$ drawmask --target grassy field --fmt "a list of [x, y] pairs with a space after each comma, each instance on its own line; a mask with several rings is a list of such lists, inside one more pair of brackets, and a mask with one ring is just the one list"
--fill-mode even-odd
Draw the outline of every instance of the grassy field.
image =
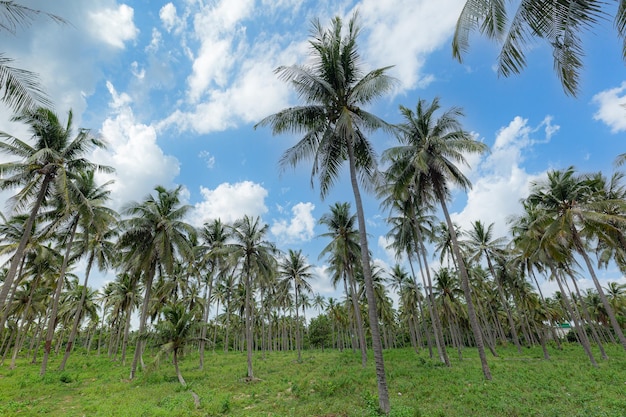
[[[348, 351], [304, 351], [302, 364], [297, 362], [295, 353], [268, 353], [264, 361], [258, 352], [254, 358], [256, 382], [245, 382], [246, 353], [206, 353], [204, 371], [199, 371], [197, 353], [190, 353], [182, 360], [182, 372], [189, 384], [187, 389], [181, 387], [176, 378], [173, 366], [166, 360], [139, 374], [135, 380], [128, 381], [129, 367], [111, 361], [105, 356], [85, 355], [78, 352], [71, 357], [65, 372], [57, 372], [59, 358], [53, 357], [45, 377], [39, 377], [39, 366], [23, 361], [12, 371], [6, 366], [0, 367], [0, 416], [65, 416], [321, 416], [328, 417], [377, 416], [376, 384], [372, 356], [366, 369], [361, 368], [359, 355]], [[453, 366], [447, 369], [429, 358], [425, 351], [418, 355], [410, 349], [385, 351], [385, 359], [393, 417], [432, 416], [564, 416], [571, 417], [626, 416], [626, 352], [616, 346], [608, 346], [609, 360], [601, 362], [598, 369], [592, 368], [580, 346], [565, 346], [563, 351], [551, 350], [552, 361], [543, 361], [540, 349], [526, 349], [521, 356], [512, 347], [500, 348], [498, 358], [488, 357], [493, 376], [493, 381], [484, 381], [475, 349], [466, 349], [461, 363], [452, 355]], [[190, 389], [200, 397], [200, 406], [196, 407]]]

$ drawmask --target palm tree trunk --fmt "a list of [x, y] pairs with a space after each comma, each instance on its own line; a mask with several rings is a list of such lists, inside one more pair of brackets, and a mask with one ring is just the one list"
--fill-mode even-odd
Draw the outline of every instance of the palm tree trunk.
[[486, 358], [481, 328], [480, 328], [472, 299], [468, 273], [463, 259], [461, 255], [457, 238], [456, 232], [452, 223], [445, 201], [445, 196], [439, 194], [438, 196], [449, 231], [453, 246], [453, 251], [456, 258], [461, 278], [462, 287], [465, 295], [469, 319], [477, 349], [478, 351], [484, 376], [486, 380], [491, 380], [492, 378]]
[[82, 312], [83, 305], [85, 301], [87, 290], [87, 285], [91, 269], [95, 255], [95, 253], [92, 249], [87, 265], [81, 294], [81, 298], [78, 305], [76, 309], [75, 315], [71, 331], [66, 347], [65, 353], [59, 368], [59, 370], [63, 371], [72, 349], [73, 344], [77, 334], [81, 316]]
[[121, 361], [122, 365], [126, 365], [126, 357], [129, 333], [131, 320], [132, 305], [133, 304], [129, 302], [126, 309], [125, 320], [124, 330], [122, 342]]
[[589, 257], [584, 249], [576, 231], [574, 231], [574, 239], [577, 250], [582, 256], [589, 271], [599, 296], [606, 311], [612, 326], [624, 350], [626, 350], [626, 338], [616, 318], [614, 311], [607, 298], [599, 282], [594, 269], [589, 258]]
[[187, 385], [180, 371], [178, 361], [178, 349], [174, 349], [173, 352], [173, 362], [177, 376], [178, 380], [181, 384], [184, 387], [188, 386]]
[[35, 221], [48, 189], [52, 177], [46, 175], [43, 181], [36, 200], [32, 208], [26, 223], [23, 234], [15, 253], [11, 259], [11, 262], [3, 283], [2, 289], [0, 291], [0, 312], [2, 312], [0, 320], [0, 336], [1, 338], [9, 312], [8, 304], [6, 302], [7, 296], [13, 284], [16, 274], [18, 265], [21, 263], [27, 243], [30, 239]]
[[54, 295], [52, 302], [52, 309], [50, 314], [44, 348], [44, 353], [40, 372], [40, 376], [45, 375], [47, 366], [48, 359], [51, 349], [58, 313], [58, 309], [60, 297], [62, 290], [73, 243], [78, 225], [78, 216], [76, 216], [73, 221], [70, 238], [67, 244], [66, 251], [58, 278]]
[[[443, 336], [443, 331], [440, 317], [435, 304], [434, 296], [432, 290], [432, 281], [426, 255], [426, 249], [422, 239], [420, 230], [416, 230], [421, 250], [418, 251], [418, 262], [421, 267], [423, 262], [424, 268], [420, 270], [423, 284], [429, 300], [429, 306], [433, 331], [435, 338], [436, 345], [440, 359], [447, 367], [451, 366]], [[420, 262], [419, 253], [423, 257]], [[426, 281], [424, 277], [424, 270], [426, 273]]]
[[135, 377], [137, 366], [142, 355], [142, 349], [148, 312], [150, 302], [152, 283], [156, 270], [156, 265], [154, 261], [147, 272], [143, 304], [141, 313], [136, 346], [132, 363], [131, 364], [131, 369], [129, 379], [131, 380]]
[[509, 305], [505, 296], [504, 290], [502, 284], [500, 280], [496, 274], [490, 258], [487, 252], [488, 251], [484, 251], [487, 261], [489, 269], [496, 283], [496, 285], [501, 302], [505, 310], [511, 331], [512, 336], [514, 343], [517, 348], [518, 353], [521, 355], [522, 351], [515, 323], [512, 316]]
[[246, 339], [247, 361], [247, 378], [251, 380], [253, 379], [252, 354], [253, 344], [252, 319], [251, 304], [252, 294], [250, 271], [250, 266], [246, 264], [245, 279], [245, 335]]
[[369, 254], [365, 219], [362, 202], [357, 180], [355, 162], [353, 137], [349, 137], [347, 145], [350, 175], [352, 187], [355, 199], [355, 203], [359, 228], [362, 264], [366, 295], [368, 302], [368, 311], [375, 365], [379, 398], [379, 406], [382, 412], [386, 414], [390, 413], [390, 405], [384, 365], [383, 351], [381, 342], [376, 301], [373, 286], [373, 282]]
[[[607, 360], [608, 357], [604, 348], [600, 337], [597, 331], [595, 323], [591, 319], [589, 312], [585, 306], [581, 305], [582, 310], [584, 319], [586, 320], [591, 330], [593, 338], [598, 346], [603, 360]], [[581, 304], [585, 302], [580, 291], [577, 283], [574, 277], [570, 275], [570, 278], [573, 284]]]
[[201, 333], [199, 345], [199, 369], [202, 370], [204, 365], [204, 354], [205, 349], [206, 333], [208, 322], [209, 311], [212, 288], [213, 279], [212, 274], [209, 274], [207, 285], [205, 288], [205, 293], [204, 300], [205, 302], [203, 314], [202, 323]]
[[358, 293], [356, 287], [356, 280], [355, 280], [352, 266], [348, 264], [347, 270], [347, 274], [351, 290], [351, 298], [354, 311], [359, 346], [361, 354], [361, 359], [362, 367], [365, 368], [367, 363], [367, 346], [365, 338], [365, 332], [363, 320], [358, 299]]
[[564, 288], [560, 278], [554, 269], [552, 272], [561, 292], [562, 299], [567, 311], [571, 318], [574, 325], [575, 330], [578, 336], [580, 342], [589, 358], [591, 363], [595, 367], [599, 367], [592, 353], [590, 343], [585, 332], [584, 328], [581, 328], [579, 319], [578, 315], [574, 313], [568, 295]]

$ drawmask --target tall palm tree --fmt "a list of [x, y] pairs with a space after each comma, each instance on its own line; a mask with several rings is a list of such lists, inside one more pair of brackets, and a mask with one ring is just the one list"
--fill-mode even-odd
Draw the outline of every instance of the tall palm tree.
[[335, 276], [339, 279], [344, 278], [344, 283], [348, 282], [346, 286], [346, 297], [350, 298], [358, 336], [361, 355], [362, 366], [365, 367], [367, 362], [367, 347], [365, 339], [365, 332], [359, 302], [357, 297], [355, 264], [359, 258], [361, 249], [359, 242], [360, 237], [355, 227], [356, 215], [350, 213], [350, 203], [336, 203], [330, 207], [330, 213], [326, 213], [320, 218], [319, 223], [328, 227], [329, 231], [320, 235], [320, 237], [327, 237], [332, 239], [330, 243], [321, 250], [319, 257], [327, 255], [331, 256], [331, 263], [336, 272]]
[[207, 265], [205, 296], [204, 298], [205, 302], [202, 321], [203, 325], [201, 329], [201, 334], [199, 346], [200, 360], [200, 369], [202, 369], [204, 364], [204, 354], [206, 338], [206, 326], [208, 320], [213, 287], [215, 283], [221, 281], [222, 276], [227, 273], [228, 266], [226, 256], [225, 247], [230, 235], [230, 231], [220, 219], [214, 219], [211, 223], [205, 223], [200, 231], [199, 236], [204, 243], [196, 248], [201, 252], [200, 257], [200, 263]]
[[463, 52], [468, 49], [470, 33], [476, 29], [489, 38], [494, 39], [502, 45], [498, 60], [498, 74], [505, 76], [520, 73], [526, 66], [526, 51], [534, 47], [534, 39], [543, 39], [553, 51], [554, 67], [566, 94], [575, 96], [578, 91], [578, 84], [584, 51], [582, 34], [588, 31], [614, 13], [614, 24], [618, 35], [623, 41], [622, 55], [626, 60], [626, 1], [619, 0], [617, 9], [608, 8], [609, 3], [597, 0], [566, 0], [558, 1], [536, 0], [522, 0], [518, 2], [507, 2], [495, 0], [467, 0], [458, 19], [452, 44], [454, 56], [461, 62]]
[[332, 20], [330, 28], [325, 29], [318, 20], [313, 20], [313, 38], [310, 43], [313, 62], [311, 66], [296, 65], [279, 67], [276, 71], [281, 79], [291, 83], [305, 104], [283, 110], [262, 120], [258, 125], [271, 125], [274, 134], [290, 132], [303, 133], [304, 137], [295, 145], [284, 153], [281, 159], [281, 166], [294, 166], [305, 159], [313, 158], [312, 178], [318, 176], [321, 194], [325, 196], [340, 174], [340, 168], [344, 161], [348, 161], [351, 184], [354, 193], [360, 236], [362, 264], [368, 301], [368, 311], [376, 368], [380, 409], [387, 414], [390, 409], [379, 328], [373, 288], [365, 220], [359, 185], [359, 181], [366, 187], [373, 182], [376, 171], [376, 155], [365, 133], [389, 126], [384, 121], [362, 108], [391, 90], [395, 81], [386, 74], [389, 67], [376, 69], [365, 74], [362, 69], [356, 41], [360, 30], [355, 13], [344, 30], [342, 20], [337, 17]]
[[[99, 253], [100, 270], [104, 265], [103, 250], [110, 250], [113, 244], [104, 239], [112, 234], [112, 227], [116, 226], [118, 216], [116, 212], [104, 205], [110, 198], [110, 191], [107, 187], [113, 182], [111, 181], [101, 185], [96, 184], [93, 171], [88, 171], [79, 175], [77, 187], [80, 191], [81, 204], [77, 208], [77, 212], [81, 213], [79, 224], [82, 230], [83, 245], [78, 245], [81, 249], [79, 253], [89, 253], [89, 257], [82, 287], [82, 296], [76, 308], [75, 317], [63, 359], [60, 365], [60, 370], [63, 370], [71, 352], [73, 343], [77, 333], [84, 301], [87, 294], [87, 288], [91, 268], [96, 257]], [[94, 239], [89, 239], [90, 235], [94, 235]]]
[[447, 206], [447, 201], [450, 197], [450, 186], [453, 185], [464, 190], [471, 188], [471, 183], [455, 163], [467, 164], [465, 156], [471, 153], [482, 153], [487, 149], [485, 145], [474, 140], [469, 132], [462, 130], [459, 118], [462, 114], [461, 110], [454, 106], [435, 119], [435, 113], [440, 109], [439, 98], [434, 98], [430, 105], [420, 98], [414, 111], [401, 105], [400, 109], [405, 121], [399, 125], [400, 132], [399, 139], [402, 144], [386, 151], [386, 158], [397, 161], [404, 170], [404, 174], [398, 178], [407, 188], [411, 187], [422, 195], [423, 200], [430, 201], [433, 197], [440, 205], [449, 231], [454, 255], [459, 271], [467, 305], [469, 319], [481, 362], [485, 379], [491, 379], [491, 375], [485, 354], [482, 334], [472, 299], [468, 273], [462, 256], [458, 239]]
[[472, 228], [467, 233], [468, 239], [466, 242], [467, 247], [470, 251], [469, 255], [470, 261], [479, 262], [484, 257], [487, 262], [488, 268], [496, 284], [501, 303], [506, 313], [513, 340], [519, 353], [521, 354], [521, 347], [515, 322], [514, 322], [510, 307], [504, 292], [503, 284], [500, 280], [499, 276], [496, 272], [493, 264], [493, 260], [497, 260], [502, 256], [505, 240], [503, 237], [493, 239], [493, 232], [494, 222], [487, 227], [479, 220], [472, 223]]
[[195, 229], [183, 220], [191, 207], [180, 203], [181, 186], [169, 190], [161, 186], [155, 187], [156, 196], [151, 194], [145, 197], [142, 202], [133, 202], [126, 206], [122, 213], [130, 217], [120, 222], [124, 231], [118, 242], [121, 248], [126, 250], [125, 256], [126, 266], [128, 270], [141, 272], [144, 279], [144, 290], [143, 303], [140, 317], [137, 344], [131, 368], [130, 379], [134, 378], [139, 360], [142, 354], [142, 348], [145, 336], [146, 322], [150, 305], [153, 280], [157, 273], [172, 273], [178, 257], [192, 260], [192, 251], [189, 236], [195, 234]]
[[623, 216], [607, 213], [604, 209], [607, 204], [625, 205], [625, 201], [607, 201], [599, 190], [601, 183], [597, 182], [597, 177], [576, 175], [574, 168], [570, 167], [563, 171], [549, 171], [546, 180], [534, 183], [531, 187], [531, 193], [528, 198], [529, 203], [536, 205], [542, 212], [542, 216], [536, 221], [545, 226], [545, 233], [542, 239], [553, 242], [562, 250], [566, 252], [574, 252], [582, 257], [611, 323], [612, 327], [619, 339], [622, 346], [626, 351], [626, 339], [609, 302], [598, 279], [588, 253], [589, 243], [595, 239], [610, 244], [616, 244], [613, 237], [622, 235], [625, 223]]
[[7, 296], [16, 276], [17, 269], [22, 259], [40, 209], [50, 195], [56, 192], [63, 197], [67, 206], [70, 205], [67, 187], [69, 180], [79, 173], [88, 170], [112, 172], [112, 168], [94, 164], [85, 158], [94, 148], [105, 148], [105, 142], [91, 135], [89, 130], [81, 129], [75, 138], [71, 140], [73, 113], [69, 112], [66, 124], [62, 125], [54, 112], [45, 108], [39, 108], [33, 111], [26, 110], [11, 120], [23, 123], [28, 126], [32, 135], [30, 143], [4, 132], [0, 132], [0, 152], [20, 159], [0, 164], [0, 190], [19, 188], [19, 192], [10, 200], [18, 212], [30, 207], [29, 215], [19, 244], [14, 253], [0, 293], [0, 335], [7, 317], [5, 307]]
[[301, 355], [301, 335], [299, 321], [299, 314], [301, 295], [306, 292], [311, 292], [312, 288], [308, 280], [312, 278], [311, 265], [308, 263], [301, 250], [296, 251], [289, 249], [288, 255], [280, 261], [278, 266], [279, 270], [279, 276], [283, 278], [289, 285], [293, 284], [296, 316], [296, 345], [298, 356], [298, 362], [302, 362]]
[[231, 227], [232, 242], [227, 245], [228, 250], [234, 258], [238, 260], [241, 272], [241, 280], [245, 292], [244, 303], [246, 348], [247, 348], [247, 378], [251, 381], [254, 377], [252, 363], [253, 337], [252, 309], [253, 297], [253, 276], [272, 274], [275, 264], [274, 256], [277, 252], [274, 244], [266, 240], [266, 235], [269, 229], [269, 225], [261, 223], [261, 219], [257, 217], [252, 218], [246, 215], [241, 219], [237, 220]]

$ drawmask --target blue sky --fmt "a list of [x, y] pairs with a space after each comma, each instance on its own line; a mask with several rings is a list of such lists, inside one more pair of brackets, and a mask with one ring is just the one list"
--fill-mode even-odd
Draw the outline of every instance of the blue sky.
[[[317, 188], [311, 189], [309, 164], [280, 174], [277, 163], [281, 153], [299, 138], [288, 135], [273, 137], [268, 129], [253, 130], [253, 125], [267, 115], [299, 102], [291, 90], [272, 73], [277, 66], [306, 62], [311, 18], [319, 18], [324, 25], [335, 15], [348, 17], [358, 8], [363, 29], [359, 42], [364, 67], [369, 69], [393, 65], [389, 73], [400, 81], [396, 90], [369, 109], [391, 123], [400, 121], [398, 106], [414, 107], [420, 97], [429, 101], [438, 95], [444, 108], [456, 106], [464, 108], [463, 126], [492, 148], [490, 154], [470, 158], [471, 168], [464, 169], [475, 186], [469, 194], [455, 193], [452, 206], [455, 221], [465, 227], [475, 220], [495, 223], [497, 236], [507, 234], [506, 218], [520, 211], [519, 199], [525, 197], [530, 182], [542, 178], [547, 170], [575, 166], [580, 172], [599, 171], [611, 174], [615, 156], [623, 152], [626, 123], [626, 80], [619, 42], [610, 21], [584, 36], [586, 54], [579, 97], [566, 97], [553, 70], [550, 50], [538, 43], [528, 53], [529, 68], [517, 77], [499, 78], [494, 69], [498, 51], [494, 43], [475, 35], [462, 65], [452, 59], [450, 41], [462, 0], [365, 0], [361, 1], [235, 0], [136, 1], [98, 0], [23, 0], [19, 3], [59, 15], [71, 22], [62, 26], [41, 18], [15, 35], [0, 33], [1, 50], [17, 61], [16, 66], [38, 72], [62, 119], [71, 107], [77, 127], [86, 127], [110, 141], [109, 150], [98, 152], [92, 159], [116, 167], [112, 206], [118, 208], [130, 201], [139, 201], [158, 184], [171, 187], [183, 184], [187, 201], [194, 209], [189, 221], [198, 225], [217, 216], [228, 222], [245, 214], [261, 216], [271, 229], [270, 237], [282, 250], [301, 248], [316, 268], [315, 290], [326, 296], [336, 296], [318, 254], [326, 242], [315, 237], [325, 231], [316, 223], [335, 201], [352, 201], [352, 192], [345, 177], [322, 202]], [[386, 266], [395, 262], [384, 248], [385, 216], [372, 196], [364, 197], [373, 257]], [[23, 127], [9, 122], [10, 114], [4, 107], [0, 113], [0, 129], [26, 139]], [[394, 139], [378, 133], [371, 138], [378, 153], [395, 144]], [[599, 272], [603, 280], [626, 280], [614, 269]], [[91, 285], [98, 286], [111, 277], [100, 276]]]

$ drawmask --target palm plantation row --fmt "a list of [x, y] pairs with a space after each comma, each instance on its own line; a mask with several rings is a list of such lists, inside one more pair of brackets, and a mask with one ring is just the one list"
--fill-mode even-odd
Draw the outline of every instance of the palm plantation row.
[[[394, 88], [395, 80], [387, 75], [389, 67], [363, 73], [356, 42], [359, 31], [355, 16], [345, 29], [337, 17], [327, 30], [315, 20], [311, 49], [312, 64], [277, 68], [278, 77], [292, 84], [305, 105], [288, 108], [261, 121], [258, 126], [270, 126], [274, 133], [302, 133], [302, 139], [285, 153], [279, 164], [284, 168], [312, 159], [312, 177], [318, 179], [322, 198], [339, 178], [342, 162], [347, 162], [354, 196], [355, 214], [347, 203], [336, 203], [320, 221], [330, 242], [321, 253], [336, 284], [344, 287], [345, 300], [313, 298], [328, 319], [333, 347], [359, 349], [365, 367], [367, 346], [373, 347], [381, 411], [390, 412], [382, 350], [410, 342], [417, 350], [425, 346], [445, 364], [450, 365], [446, 347], [477, 346], [485, 378], [492, 379], [484, 348], [497, 355], [497, 343], [541, 344], [548, 359], [546, 339], [557, 322], [572, 322], [576, 337], [595, 366], [591, 345], [618, 342], [624, 347], [624, 288], [614, 284], [602, 289], [595, 270], [615, 263], [624, 270], [624, 218], [626, 195], [621, 173], [607, 179], [602, 173], [578, 174], [573, 168], [550, 172], [546, 180], [533, 184], [530, 195], [523, 201], [524, 214], [511, 221], [512, 242], [493, 237], [492, 226], [477, 221], [465, 232], [452, 223], [448, 207], [454, 189], [467, 190], [472, 185], [461, 169], [467, 155], [487, 150], [460, 126], [462, 113], [458, 108], [441, 111], [438, 99], [418, 102], [415, 109], [400, 106], [403, 122], [393, 126], [363, 108]], [[97, 346], [126, 361], [126, 349], [132, 339], [135, 345], [130, 377], [134, 377], [146, 347], [160, 334], [163, 348], [172, 352], [179, 379], [178, 356], [188, 342], [200, 349], [200, 367], [207, 347], [239, 348], [248, 351], [247, 378], [253, 379], [253, 350], [295, 349], [301, 356], [312, 268], [300, 250], [281, 254], [267, 238], [268, 227], [260, 219], [247, 216], [229, 225], [216, 220], [197, 230], [184, 221], [191, 207], [180, 204], [180, 188], [169, 190], [159, 186], [144, 200], [126, 205], [120, 216], [107, 206], [108, 184], [97, 184], [95, 173], [112, 171], [85, 159], [93, 149], [106, 145], [83, 129], [72, 139], [71, 112], [65, 126], [51, 110], [26, 109], [15, 118], [31, 128], [32, 140], [25, 142], [4, 132], [0, 149], [17, 160], [0, 165], [2, 189], [14, 189], [14, 215], [3, 224], [3, 252], [10, 257], [0, 293], [2, 351], [15, 357], [28, 341], [34, 351], [43, 343], [42, 375], [54, 345], [65, 350], [63, 368], [80, 331], [88, 346], [97, 334]], [[371, 262], [361, 193], [362, 188], [377, 193], [389, 218], [391, 247], [410, 268], [410, 274], [399, 266], [385, 272]], [[115, 271], [117, 278], [97, 295], [87, 284], [92, 267]], [[398, 145], [377, 156], [367, 134], [380, 129], [398, 138]], [[553, 300], [540, 294], [538, 279], [555, 280], [561, 290]], [[582, 271], [594, 281], [595, 291], [581, 294], [574, 279]], [[137, 334], [129, 334], [132, 314], [140, 316]], [[388, 288], [397, 290], [398, 307], [395, 311]], [[73, 268], [82, 257], [88, 261], [85, 272]], [[97, 297], [102, 305], [100, 320], [94, 312]], [[439, 260], [440, 268], [430, 268], [434, 254]], [[82, 275], [84, 282], [78, 286], [72, 274]], [[83, 316], [94, 319], [81, 327]], [[319, 330], [321, 318], [314, 321]]]

